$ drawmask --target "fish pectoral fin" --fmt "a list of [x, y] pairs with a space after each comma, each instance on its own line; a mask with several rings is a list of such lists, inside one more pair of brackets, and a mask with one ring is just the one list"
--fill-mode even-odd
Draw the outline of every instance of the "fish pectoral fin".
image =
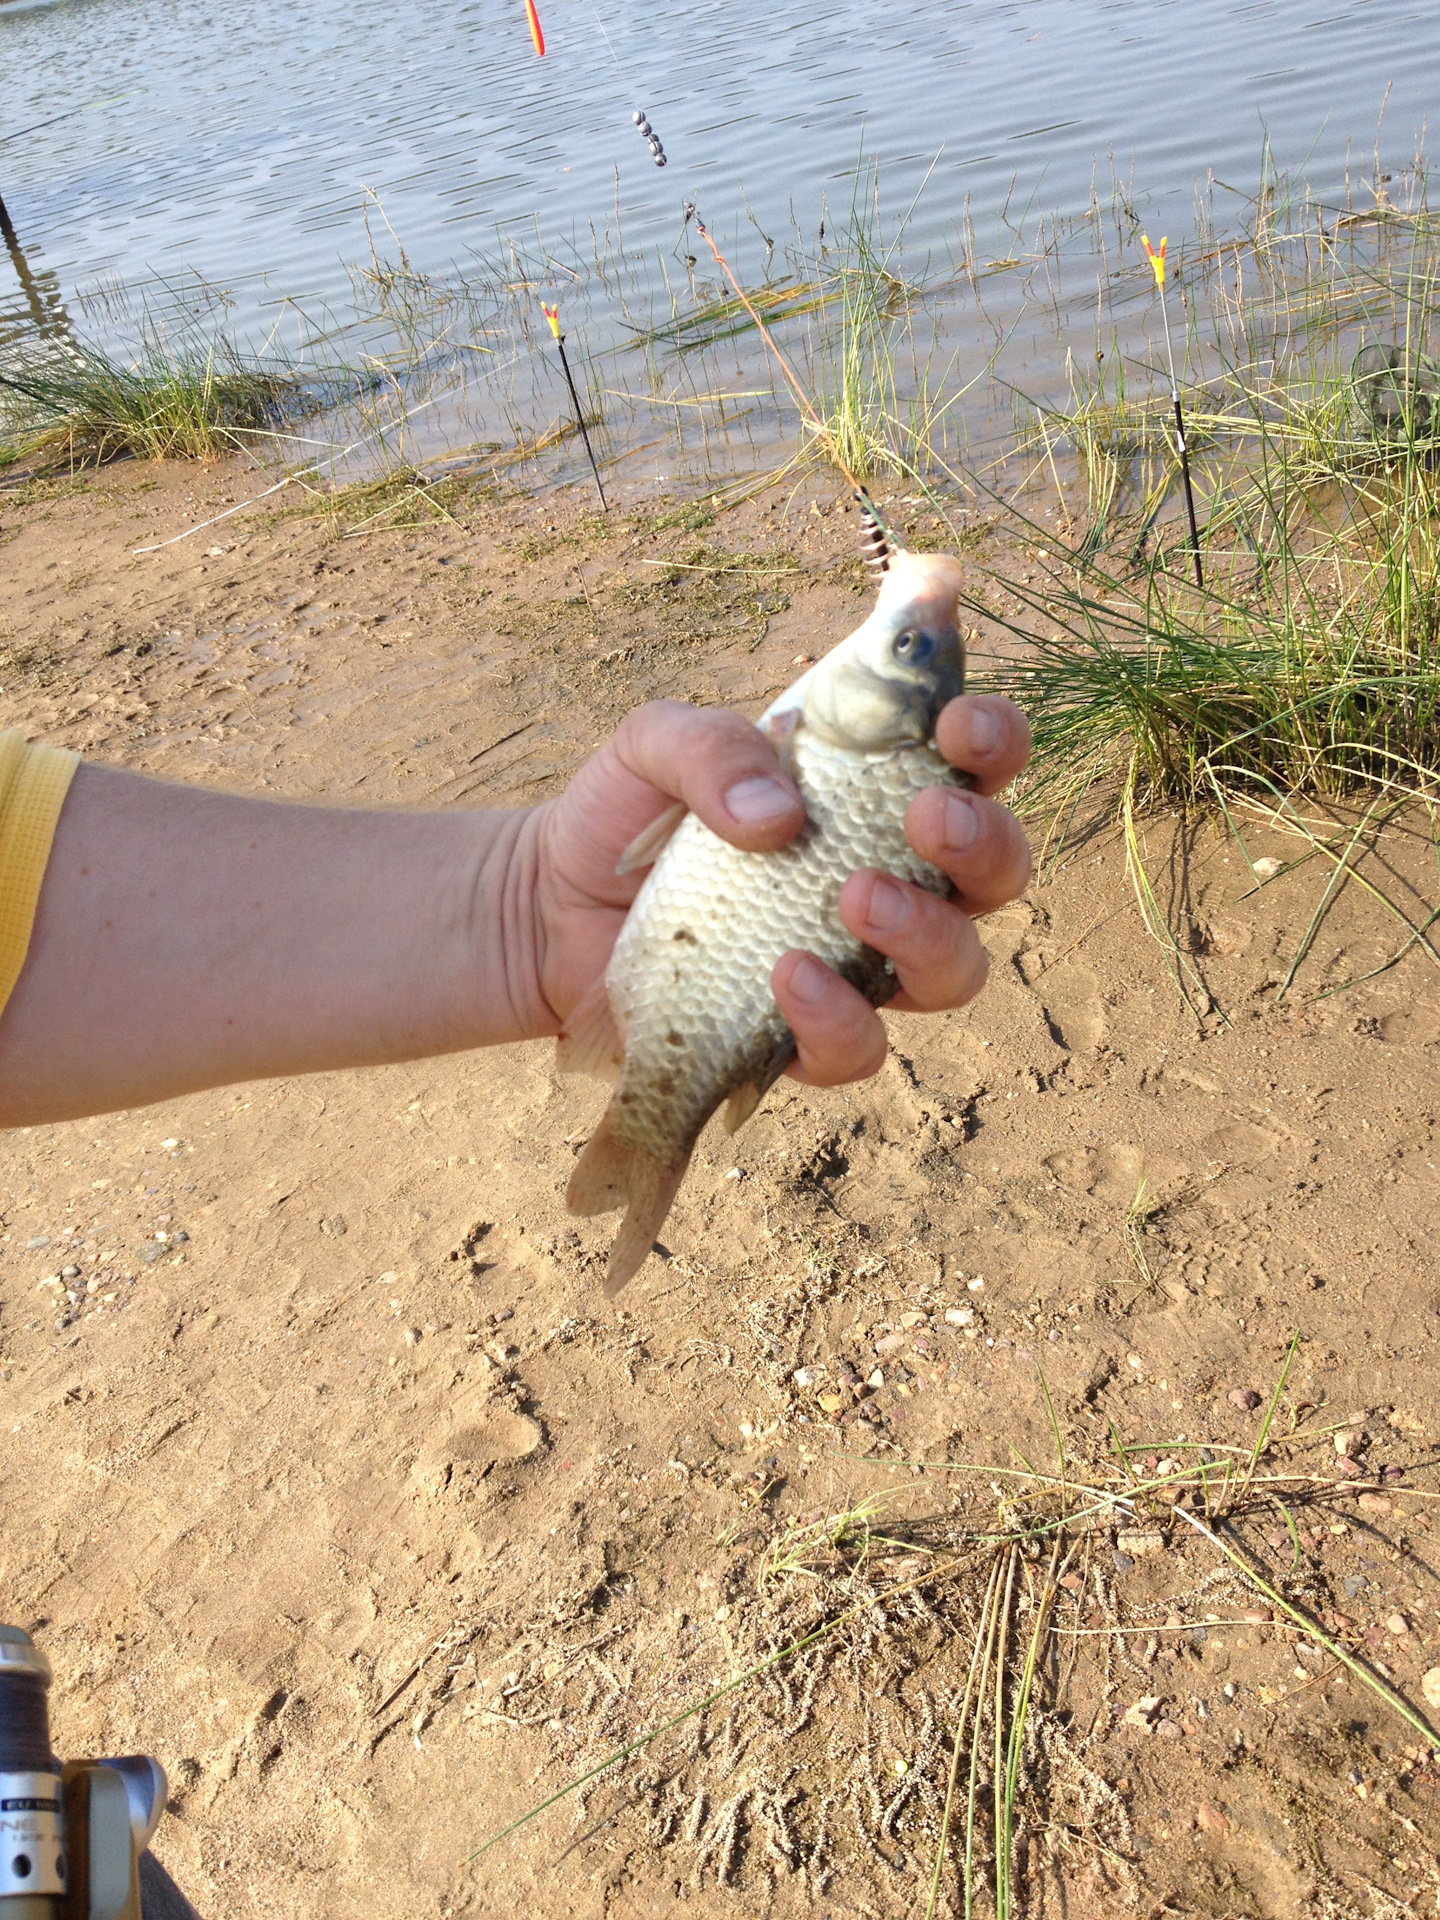
[[723, 1122], [726, 1132], [732, 1135], [736, 1133], [756, 1111], [763, 1096], [763, 1089], [753, 1080], [732, 1089], [725, 1108]]
[[677, 1166], [670, 1166], [616, 1138], [607, 1112], [594, 1136], [589, 1140], [571, 1177], [566, 1198], [568, 1211], [585, 1217], [626, 1206], [626, 1215], [610, 1251], [604, 1290], [608, 1298], [615, 1296], [645, 1261], [683, 1179], [691, 1156], [687, 1153]]
[[798, 707], [791, 707], [774, 714], [763, 722], [762, 728], [773, 747], [782, 770], [790, 778], [795, 778], [794, 752], [795, 736], [802, 722], [803, 710]]
[[556, 1041], [556, 1068], [563, 1073], [586, 1073], [612, 1084], [618, 1079], [624, 1056], [624, 1045], [614, 1016], [603, 976], [587, 993], [572, 1011]]
[[676, 800], [633, 839], [621, 854], [615, 870], [618, 877], [651, 865], [655, 862], [689, 810], [684, 802]]

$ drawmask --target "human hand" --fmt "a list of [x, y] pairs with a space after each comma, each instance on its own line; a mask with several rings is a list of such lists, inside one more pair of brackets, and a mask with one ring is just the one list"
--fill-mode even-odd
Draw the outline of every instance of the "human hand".
[[[528, 1031], [553, 1034], [600, 975], [645, 874], [615, 874], [623, 850], [675, 799], [681, 800], [722, 838], [750, 851], [768, 851], [788, 842], [804, 822], [803, 804], [765, 736], [739, 714], [656, 701], [631, 713], [560, 797], [533, 814], [534, 925], [527, 942], [539, 997], [516, 997], [533, 1006]], [[1009, 783], [1029, 758], [1029, 727], [1017, 707], [999, 696], [961, 696], [942, 710], [936, 733], [940, 752], [971, 778], [970, 791], [938, 787], [918, 796], [907, 813], [906, 833], [915, 852], [948, 874], [956, 891], [948, 900], [870, 869], [852, 875], [840, 893], [839, 913], [848, 930], [893, 960], [901, 990], [891, 1004], [899, 1010], [934, 1011], [963, 1005], [983, 987], [988, 964], [972, 920], [1020, 894], [1032, 870], [1028, 843], [1010, 811], [989, 797]], [[837, 1084], [877, 1072], [888, 1046], [883, 1023], [864, 997], [811, 955], [792, 951], [775, 963], [771, 988], [798, 1045], [792, 1074], [813, 1084]]]

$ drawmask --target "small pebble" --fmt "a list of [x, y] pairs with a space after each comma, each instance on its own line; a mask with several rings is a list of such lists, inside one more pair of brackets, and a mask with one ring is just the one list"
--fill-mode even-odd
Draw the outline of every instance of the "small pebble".
[[1393, 1511], [1393, 1503], [1383, 1495], [1367, 1491], [1358, 1496], [1357, 1505], [1362, 1511], [1381, 1514], [1387, 1514]]
[[491, 1324], [498, 1325], [508, 1321], [514, 1317], [514, 1312], [512, 1308], [507, 1307], [495, 1311], [491, 1316]]
[[1407, 1618], [1398, 1612], [1392, 1612], [1385, 1620], [1386, 1631], [1395, 1636], [1402, 1636], [1408, 1634], [1410, 1627]]
[[1363, 1439], [1363, 1435], [1354, 1431], [1345, 1430], [1336, 1432], [1333, 1437], [1333, 1445], [1336, 1454], [1346, 1458], [1353, 1458], [1358, 1451]]
[[407, 1347], [414, 1347], [419, 1344], [422, 1337], [420, 1329], [412, 1326], [405, 1328], [403, 1338]]
[[908, 1343], [904, 1333], [893, 1333], [883, 1337], [875, 1343], [875, 1351], [879, 1354], [886, 1354], [894, 1352]]
[[71, 1280], [78, 1277], [80, 1271], [79, 1267], [73, 1264], [68, 1264], [61, 1269], [61, 1278], [67, 1280]]
[[1229, 1832], [1231, 1823], [1221, 1810], [1209, 1803], [1201, 1803], [1196, 1814], [1196, 1824], [1199, 1829], [1208, 1832]]
[[975, 1319], [975, 1310], [971, 1308], [953, 1308], [946, 1311], [944, 1317], [946, 1322], [954, 1326], [963, 1327], [971, 1325]]
[[1352, 1479], [1362, 1477], [1364, 1470], [1356, 1461], [1346, 1455], [1338, 1455], [1335, 1462], [1335, 1470], [1343, 1478]]
[[1247, 1623], [1270, 1623], [1274, 1617], [1272, 1608], [1251, 1608], [1246, 1610], [1243, 1616]]
[[813, 1386], [820, 1376], [820, 1369], [809, 1367], [801, 1367], [793, 1371], [792, 1378], [795, 1385], [803, 1389]]
[[31, 1251], [40, 1249], [49, 1246], [51, 1242], [51, 1237], [45, 1233], [31, 1237], [26, 1244], [26, 1250]]
[[1183, 1740], [1183, 1731], [1177, 1723], [1168, 1719], [1162, 1719], [1156, 1724], [1155, 1731], [1159, 1737], [1173, 1741]]
[[1122, 1572], [1127, 1571], [1133, 1567], [1135, 1563], [1133, 1558], [1125, 1552], [1117, 1550], [1113, 1556], [1115, 1568]]
[[1145, 1696], [1124, 1711], [1123, 1720], [1125, 1724], [1148, 1729], [1161, 1704], [1161, 1696]]
[[1440, 1667], [1431, 1667], [1421, 1678], [1421, 1690], [1426, 1702], [1433, 1707], [1440, 1708]]
[[1405, 1471], [1404, 1467], [1394, 1464], [1384, 1466], [1379, 1477], [1387, 1483], [1403, 1481]]
[[880, 1389], [884, 1384], [884, 1372], [878, 1365], [867, 1378], [866, 1384], [873, 1389]]
[[1166, 1544], [1165, 1534], [1158, 1530], [1136, 1530], [1122, 1532], [1117, 1535], [1117, 1547], [1116, 1562], [1118, 1566], [1122, 1555], [1126, 1557], [1128, 1564], [1133, 1564], [1133, 1558], [1163, 1551]]
[[927, 1318], [923, 1313], [912, 1310], [901, 1314], [901, 1328], [910, 1329], [920, 1324]]
[[1237, 1388], [1230, 1391], [1228, 1398], [1231, 1404], [1243, 1411], [1253, 1411], [1258, 1408], [1261, 1402], [1261, 1395], [1253, 1389]]

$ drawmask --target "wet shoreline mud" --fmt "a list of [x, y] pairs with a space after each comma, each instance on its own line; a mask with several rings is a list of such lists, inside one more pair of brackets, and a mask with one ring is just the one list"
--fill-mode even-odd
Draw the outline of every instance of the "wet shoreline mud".
[[[154, 1750], [173, 1783], [155, 1852], [199, 1913], [326, 1920], [406, 1902], [418, 1915], [871, 1914], [924, 1910], [954, 1730], [999, 1525], [1024, 1512], [1069, 1516], [1051, 1590], [1048, 1543], [1016, 1566], [1013, 1630], [1050, 1608], [1012, 1851], [1020, 1912], [1090, 1916], [1137, 1909], [1338, 1917], [1423, 1908], [1434, 1896], [1440, 1789], [1428, 1741], [1235, 1570], [1222, 1536], [1321, 1632], [1433, 1717], [1423, 1677], [1440, 1663], [1434, 1545], [1440, 986], [1424, 948], [1344, 992], [1398, 947], [1395, 920], [1354, 880], [1335, 892], [1293, 985], [1284, 982], [1325, 887], [1314, 863], [1258, 887], [1221, 822], [1142, 818], [1146, 858], [1214, 1009], [1197, 1022], [1140, 918], [1119, 833], [1096, 820], [985, 930], [993, 978], [970, 1011], [891, 1020], [892, 1055], [873, 1083], [825, 1093], [783, 1082], [737, 1140], [706, 1134], [655, 1261], [611, 1309], [598, 1288], [611, 1223], [570, 1220], [562, 1191], [603, 1096], [555, 1075], [549, 1046], [227, 1090], [0, 1141], [0, 1614], [36, 1631], [54, 1662], [58, 1752]], [[828, 496], [763, 495], [730, 514], [662, 499], [602, 522], [584, 495], [392, 497], [245, 513], [153, 555], [132, 552], [246, 496], [239, 468], [131, 464], [0, 496], [0, 677], [7, 725], [152, 774], [332, 805], [529, 805], [555, 790], [629, 707], [660, 694], [759, 709], [868, 602], [851, 516]], [[827, 1621], [832, 1631], [466, 1864], [485, 1839], [623, 1744]], [[1415, 912], [1435, 883], [1428, 823], [1411, 811], [1380, 836], [1360, 866]], [[1228, 1523], [1190, 1468], [1245, 1473], [1250, 1487]], [[1292, 861], [1298, 844], [1277, 825], [1246, 833], [1256, 863]], [[980, 1809], [974, 1865], [991, 1873], [992, 1816]], [[959, 1910], [953, 1842], [936, 1912]]]

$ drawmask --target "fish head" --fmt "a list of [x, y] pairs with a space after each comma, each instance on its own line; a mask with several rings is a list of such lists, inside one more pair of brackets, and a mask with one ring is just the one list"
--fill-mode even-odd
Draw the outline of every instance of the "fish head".
[[958, 625], [958, 607], [963, 575], [954, 557], [896, 550], [881, 582], [878, 602], [868, 621], [806, 675], [803, 714], [805, 725], [833, 746], [868, 752], [931, 741], [941, 708], [963, 690], [964, 656]]

